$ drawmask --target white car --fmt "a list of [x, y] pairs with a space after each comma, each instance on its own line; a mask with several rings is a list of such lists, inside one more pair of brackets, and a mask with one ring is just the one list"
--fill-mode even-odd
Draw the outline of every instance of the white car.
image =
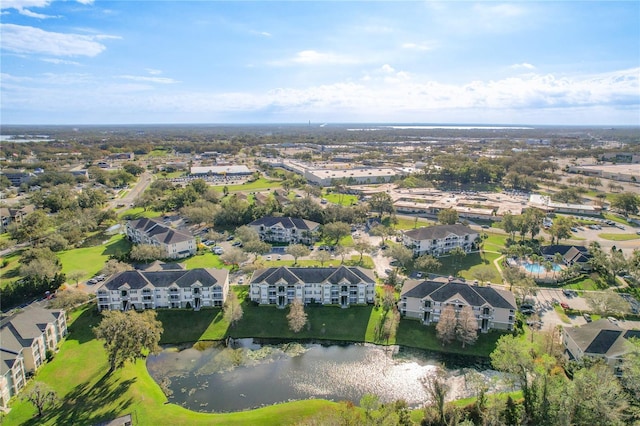
[[267, 255], [265, 259], [268, 261], [271, 261], [272, 260], [272, 256], [271, 255]]

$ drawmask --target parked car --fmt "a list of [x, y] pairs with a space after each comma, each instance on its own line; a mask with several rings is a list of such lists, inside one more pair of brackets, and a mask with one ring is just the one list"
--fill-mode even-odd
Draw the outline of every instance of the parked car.
[[610, 322], [614, 324], [618, 324], [618, 320], [614, 317], [611, 317], [611, 316], [607, 318]]
[[586, 321], [587, 323], [592, 322], [592, 319], [590, 315], [591, 314], [585, 313], [584, 312], [583, 317]]
[[570, 309], [569, 305], [567, 303], [563, 302], [561, 302], [560, 305], [563, 309], [568, 310]]
[[526, 310], [533, 310], [534, 308], [535, 307], [531, 304], [527, 303], [523, 303], [520, 307], [520, 309], [521, 311]]

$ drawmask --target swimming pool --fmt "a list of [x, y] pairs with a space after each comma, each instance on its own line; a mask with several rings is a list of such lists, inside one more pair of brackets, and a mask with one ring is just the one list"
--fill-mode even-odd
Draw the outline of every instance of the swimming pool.
[[[542, 265], [538, 263], [523, 263], [522, 266], [529, 272], [534, 274], [538, 274], [546, 272], [546, 270], [543, 265]], [[552, 270], [556, 272], [561, 271], [561, 266], [555, 263], [552, 263]]]

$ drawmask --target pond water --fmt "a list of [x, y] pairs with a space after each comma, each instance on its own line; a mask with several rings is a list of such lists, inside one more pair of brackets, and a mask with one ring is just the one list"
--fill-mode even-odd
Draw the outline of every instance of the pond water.
[[[218, 343], [205, 348], [167, 348], [157, 355], [148, 357], [147, 366], [150, 374], [162, 387], [170, 401], [195, 411], [220, 412], [239, 411], [291, 400], [319, 398], [337, 401], [349, 400], [357, 404], [365, 393], [377, 394], [384, 403], [403, 398], [412, 407], [422, 406], [427, 399], [421, 380], [434, 374], [437, 367], [444, 361], [439, 355], [393, 347], [389, 348], [360, 344], [338, 345], [286, 343], [275, 345], [261, 345], [250, 339], [235, 340], [230, 348]], [[481, 372], [487, 384], [500, 374], [487, 368], [488, 364], [472, 359], [446, 357], [450, 388], [449, 400], [473, 395], [473, 391], [465, 379], [471, 371]], [[506, 388], [506, 385], [495, 382], [493, 388]]]

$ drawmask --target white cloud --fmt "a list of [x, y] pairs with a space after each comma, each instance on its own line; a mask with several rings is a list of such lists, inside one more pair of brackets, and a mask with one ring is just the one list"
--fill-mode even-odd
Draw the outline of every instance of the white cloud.
[[106, 46], [95, 41], [101, 37], [110, 38], [114, 36], [99, 36], [61, 33], [45, 31], [41, 29], [29, 26], [24, 26], [12, 24], [0, 24], [3, 36], [1, 49], [19, 53], [24, 53], [43, 54], [55, 56], [87, 56], [92, 57], [97, 55], [106, 49]]
[[132, 75], [121, 75], [117, 77], [120, 78], [134, 81], [145, 82], [155, 83], [162, 84], [171, 84], [178, 83], [178, 81], [171, 78], [163, 77], [136, 76]]
[[264, 31], [251, 31], [251, 35], [252, 34], [264, 37], [272, 37], [272, 34], [268, 32]]
[[428, 42], [416, 43], [408, 42], [403, 44], [400, 46], [404, 49], [422, 51], [427, 51], [432, 50], [436, 47], [436, 43], [432, 42]]
[[452, 84], [402, 72], [383, 65], [358, 82], [341, 82], [297, 88], [281, 87], [259, 92], [217, 92], [209, 90], [175, 90], [174, 86], [153, 86], [158, 77], [120, 76], [131, 83], [119, 83], [82, 74], [50, 74], [27, 80], [9, 75], [2, 75], [3, 110], [68, 111], [66, 117], [78, 112], [98, 114], [114, 114], [132, 122], [167, 120], [179, 121], [178, 117], [197, 122], [247, 117], [264, 121], [296, 120], [300, 118], [319, 117], [324, 121], [411, 121], [504, 122], [535, 123], [598, 124], [605, 116], [617, 123], [637, 123], [637, 111], [640, 106], [640, 68], [593, 75], [561, 76], [534, 73], [497, 80], [481, 80]]
[[149, 68], [145, 69], [149, 74], [154, 75], [158, 75], [162, 74], [162, 71], [157, 69], [156, 69]]
[[51, 2], [51, 0], [3, 0], [0, 6], [3, 9], [11, 9], [20, 10], [26, 8], [40, 8], [48, 6]]
[[19, 9], [18, 12], [22, 15], [38, 19], [60, 18], [60, 16], [48, 15], [33, 12], [27, 9]]
[[81, 65], [81, 64], [75, 61], [71, 61], [57, 58], [43, 58], [42, 61], [45, 62], [56, 64], [73, 65]]
[[324, 53], [313, 50], [305, 50], [297, 53], [295, 57], [290, 61], [295, 63], [309, 65], [319, 65], [342, 64], [357, 63], [354, 59], [344, 56], [331, 53]]
[[94, 0], [75, 0], [79, 3], [86, 5], [92, 5], [94, 2]]
[[524, 62], [519, 64], [514, 64], [510, 66], [510, 68], [515, 69], [524, 69], [531, 70], [536, 68], [535, 66], [529, 63]]
[[381, 67], [381, 71], [385, 73], [391, 73], [395, 72], [395, 69], [391, 66], [388, 64], [386, 64]]

